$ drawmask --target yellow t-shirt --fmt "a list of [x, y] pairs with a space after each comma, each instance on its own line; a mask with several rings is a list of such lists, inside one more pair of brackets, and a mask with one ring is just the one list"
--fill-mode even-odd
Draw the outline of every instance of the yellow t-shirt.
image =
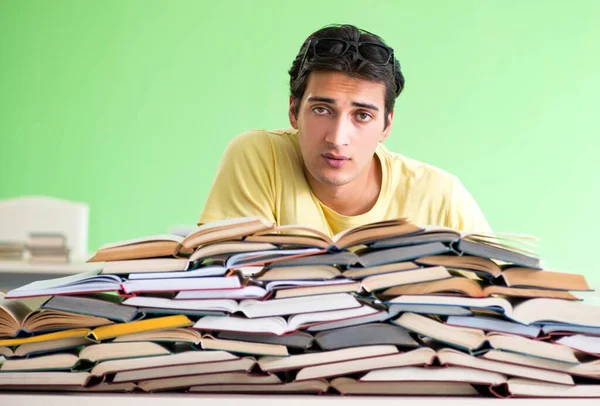
[[331, 236], [347, 228], [383, 220], [406, 217], [418, 225], [441, 225], [460, 230], [484, 232], [492, 231], [474, 199], [456, 177], [436, 167], [391, 152], [380, 143], [375, 152], [381, 163], [382, 173], [382, 185], [378, 199], [370, 211], [361, 215], [351, 216], [342, 215], [329, 208], [314, 195], [304, 175], [297, 130], [290, 129], [273, 131], [255, 130], [244, 133], [233, 139], [226, 149], [199, 223], [203, 223], [228, 218], [254, 216], [259, 215], [279, 225], [294, 224], [313, 227]]

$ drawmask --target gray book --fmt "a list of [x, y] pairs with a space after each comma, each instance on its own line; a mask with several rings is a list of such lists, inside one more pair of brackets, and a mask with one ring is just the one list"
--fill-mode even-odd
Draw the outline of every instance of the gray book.
[[416, 245], [436, 242], [440, 242], [446, 244], [456, 243], [460, 238], [460, 233], [453, 230], [442, 230], [434, 229], [424, 231], [381, 240], [369, 245], [372, 249], [379, 249], [396, 247]]
[[121, 305], [112, 301], [79, 296], [54, 296], [41, 306], [40, 308], [64, 311], [74, 313], [102, 317], [119, 322], [128, 322], [134, 319], [138, 310], [134, 307]]
[[359, 261], [359, 257], [352, 252], [348, 251], [342, 252], [321, 254], [278, 261], [268, 264], [270, 268], [280, 267], [295, 266], [324, 265], [332, 265], [347, 266], [355, 264]]
[[362, 325], [372, 323], [382, 322], [391, 318], [396, 315], [384, 310], [365, 316], [349, 318], [322, 323], [317, 324], [308, 328], [307, 332], [313, 332], [332, 330], [352, 326]]
[[306, 349], [312, 345], [314, 338], [311, 334], [304, 332], [296, 332], [292, 334], [287, 334], [282, 336], [278, 336], [273, 334], [264, 334], [229, 331], [222, 331], [218, 333], [218, 339], [225, 339], [243, 341], [262, 343], [284, 345], [289, 348]]
[[538, 269], [541, 269], [541, 263], [539, 258], [532, 256], [516, 252], [511, 250], [493, 246], [488, 244], [474, 242], [463, 239], [460, 239], [456, 245], [457, 250], [464, 254], [468, 254], [485, 258], [497, 260], [514, 264], [519, 266]]
[[365, 267], [371, 267], [379, 265], [401, 262], [410, 261], [424, 256], [428, 256], [444, 254], [449, 252], [452, 250], [448, 246], [440, 242], [431, 243], [385, 249], [380, 250], [368, 251], [359, 256], [359, 263]]
[[385, 323], [372, 323], [362, 325], [347, 327], [334, 330], [318, 332], [315, 336], [315, 342], [324, 350], [334, 350], [352, 347], [372, 345], [395, 345], [401, 347], [407, 347], [414, 348], [419, 347], [419, 343], [411, 337], [409, 331], [401, 327]]

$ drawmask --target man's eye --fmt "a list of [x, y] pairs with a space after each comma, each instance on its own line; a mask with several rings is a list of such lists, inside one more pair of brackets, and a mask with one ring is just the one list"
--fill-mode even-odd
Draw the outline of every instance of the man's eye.
[[356, 114], [357, 119], [362, 122], [367, 122], [371, 120], [372, 118], [373, 117], [369, 114], [364, 112], [360, 112]]
[[313, 110], [317, 115], [324, 115], [328, 113], [329, 112], [328, 109], [321, 107], [314, 107]]

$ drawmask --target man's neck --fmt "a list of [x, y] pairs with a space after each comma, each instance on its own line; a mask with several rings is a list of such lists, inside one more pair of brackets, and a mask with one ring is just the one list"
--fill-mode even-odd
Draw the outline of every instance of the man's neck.
[[382, 173], [381, 164], [378, 157], [375, 155], [369, 168], [364, 175], [359, 177], [349, 184], [338, 187], [323, 187], [316, 179], [309, 177], [309, 183], [313, 192], [322, 203], [339, 214], [347, 216], [354, 216], [366, 213], [373, 208], [379, 196], [382, 182]]

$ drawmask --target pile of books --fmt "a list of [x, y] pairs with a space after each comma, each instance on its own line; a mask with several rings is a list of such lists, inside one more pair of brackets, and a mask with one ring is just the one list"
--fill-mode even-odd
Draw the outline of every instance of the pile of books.
[[[550, 397], [600, 397], [600, 309], [579, 300], [573, 292], [591, 290], [583, 276], [547, 270], [535, 253], [535, 240], [525, 236], [468, 234], [441, 227], [418, 227], [405, 219], [375, 223], [347, 230], [333, 238], [302, 226], [274, 226], [256, 217], [205, 223], [185, 237], [162, 235], [112, 243], [101, 247], [90, 261], [98, 263], [98, 270], [58, 279], [35, 282], [11, 291], [0, 300], [0, 390], [143, 391], [339, 394]], [[38, 309], [30, 309], [20, 300], [38, 296], [50, 297]]]
[[25, 245], [23, 242], [15, 241], [0, 241], [0, 261], [21, 261], [23, 258], [25, 250]]
[[66, 245], [66, 239], [64, 235], [59, 233], [30, 233], [27, 245], [27, 250], [31, 253], [30, 260], [32, 262], [45, 263], [67, 263], [69, 260], [69, 250]]

